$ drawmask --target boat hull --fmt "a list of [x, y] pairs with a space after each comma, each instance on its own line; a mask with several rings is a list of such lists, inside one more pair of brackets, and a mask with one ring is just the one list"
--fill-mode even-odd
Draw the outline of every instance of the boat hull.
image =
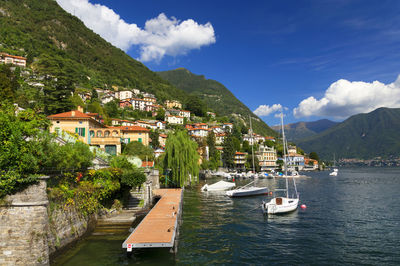
[[281, 214], [291, 212], [297, 209], [298, 205], [299, 199], [295, 198], [289, 198], [282, 197], [278, 198], [274, 198], [269, 202], [263, 202], [262, 207], [264, 213], [269, 214]]
[[259, 195], [268, 194], [269, 191], [267, 187], [262, 187], [264, 188], [259, 188], [241, 189], [231, 190], [226, 192], [226, 195], [230, 197], [239, 197], [252, 196]]

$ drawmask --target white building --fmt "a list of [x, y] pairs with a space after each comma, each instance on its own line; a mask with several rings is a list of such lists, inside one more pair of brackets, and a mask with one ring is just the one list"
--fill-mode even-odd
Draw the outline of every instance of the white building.
[[225, 132], [232, 132], [233, 128], [233, 124], [231, 123], [224, 123], [222, 126]]
[[226, 135], [226, 133], [216, 133], [215, 136], [215, 141], [216, 145], [222, 145], [223, 141], [224, 142]]
[[16, 65], [22, 67], [26, 67], [26, 58], [24, 57], [19, 56], [11, 55], [4, 53], [0, 53], [0, 63], [7, 64], [11, 64]]
[[104, 104], [105, 104], [114, 100], [115, 100], [115, 99], [114, 95], [110, 94], [107, 94], [102, 97], [101, 98], [101, 103]]
[[179, 116], [180, 116], [190, 119], [191, 113], [190, 111], [183, 110], [179, 110]]
[[133, 92], [131, 91], [117, 91], [119, 92], [115, 92], [115, 98], [118, 98], [120, 101], [123, 100], [129, 99], [133, 97]]
[[184, 121], [184, 118], [180, 116], [167, 115], [165, 116], [165, 120], [167, 123], [174, 124], [178, 124], [183, 125]]
[[201, 128], [190, 128], [189, 130], [189, 134], [192, 136], [198, 137], [202, 138], [207, 137], [210, 130], [209, 129]]

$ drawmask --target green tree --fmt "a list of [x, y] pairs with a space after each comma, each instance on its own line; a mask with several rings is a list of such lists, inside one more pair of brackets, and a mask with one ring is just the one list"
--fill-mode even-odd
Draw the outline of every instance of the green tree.
[[312, 152], [309, 154], [309, 158], [312, 159], [319, 161], [319, 157], [317, 153], [316, 152]]
[[159, 138], [159, 133], [157, 131], [153, 131], [154, 130], [150, 131], [150, 132], [149, 136], [152, 141], [151, 140], [151, 145], [153, 149], [156, 149], [160, 147]]
[[148, 160], [153, 160], [154, 158], [154, 154], [153, 150], [149, 147], [145, 146], [143, 143], [136, 141], [135, 141], [128, 143], [125, 147], [122, 154], [128, 155], [137, 156], [143, 161], [147, 159]]
[[75, 109], [79, 106], [84, 107], [85, 105], [85, 104], [81, 98], [77, 93], [74, 93], [72, 97], [71, 96], [71, 101], [73, 105], [73, 109], [74, 107]]
[[91, 97], [90, 102], [92, 103], [98, 101], [96, 102], [100, 102], [98, 94], [96, 90], [96, 89], [93, 88], [91, 93]]
[[198, 182], [199, 166], [199, 155], [197, 151], [197, 146], [196, 142], [192, 141], [185, 131], [177, 131], [173, 134], [169, 134], [166, 144], [165, 152], [163, 160], [163, 167], [165, 171], [169, 170], [170, 176], [169, 176], [175, 184], [182, 187], [191, 182]]
[[229, 134], [225, 137], [222, 147], [223, 145], [223, 151], [222, 158], [227, 168], [232, 168], [234, 167], [234, 158], [236, 150], [235, 149], [234, 137], [230, 134]]
[[0, 198], [6, 195], [14, 192], [22, 187], [35, 181], [37, 179], [31, 176], [39, 172], [40, 163], [43, 158], [42, 153], [42, 144], [40, 140], [40, 128], [47, 128], [49, 124], [48, 120], [44, 116], [38, 115], [33, 110], [24, 110], [15, 115], [15, 107], [11, 104], [1, 104], [0, 107], [0, 170]]
[[165, 117], [165, 110], [163, 108], [159, 108], [157, 112], [156, 119], [162, 121], [164, 121]]
[[142, 169], [138, 168], [128, 161], [126, 157], [124, 156], [115, 156], [110, 160], [110, 165], [115, 168], [118, 168], [122, 170], [121, 181], [122, 184], [129, 187], [140, 187], [146, 180], [146, 176], [143, 171]]
[[206, 113], [207, 108], [205, 104], [201, 99], [196, 96], [190, 95], [190, 97], [189, 95], [185, 104], [186, 105], [186, 109], [192, 112], [197, 116], [204, 117]]
[[51, 79], [47, 81], [44, 90], [44, 98], [45, 112], [47, 115], [65, 112], [69, 111], [73, 108], [73, 104], [71, 100], [71, 96], [74, 90], [72, 81], [66, 78], [58, 78], [56, 81]]
[[115, 118], [120, 116], [119, 101], [120, 100], [116, 99], [114, 100], [109, 102], [104, 105], [104, 110], [108, 117]]

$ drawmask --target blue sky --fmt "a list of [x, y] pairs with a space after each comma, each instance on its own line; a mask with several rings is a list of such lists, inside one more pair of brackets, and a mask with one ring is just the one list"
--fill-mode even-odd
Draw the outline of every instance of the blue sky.
[[[56, 0], [63, 8], [81, 18], [86, 25], [115, 45], [125, 50], [131, 56], [140, 60], [153, 71], [161, 71], [184, 67], [196, 74], [202, 74], [223, 84], [239, 99], [271, 126], [280, 122], [274, 115], [281, 106], [285, 107], [285, 122], [308, 121], [324, 118], [342, 120], [354, 114], [371, 111], [378, 107], [400, 107], [400, 81], [395, 82], [400, 72], [399, 48], [400, 42], [400, 1], [333, 0], [273, 1], [173, 1], [73, 0]], [[113, 34], [113, 27], [119, 27], [118, 34]], [[162, 35], [169, 26], [168, 35]], [[185, 24], [187, 30], [181, 30]], [[146, 27], [146, 22], [153, 26]], [[101, 14], [95, 12], [96, 7]]]

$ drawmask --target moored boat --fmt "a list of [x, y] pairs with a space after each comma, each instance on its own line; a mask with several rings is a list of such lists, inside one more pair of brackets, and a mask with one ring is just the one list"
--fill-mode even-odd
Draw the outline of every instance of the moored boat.
[[227, 190], [236, 186], [236, 184], [232, 182], [220, 181], [210, 185], [206, 184], [201, 188], [201, 191], [222, 191]]

